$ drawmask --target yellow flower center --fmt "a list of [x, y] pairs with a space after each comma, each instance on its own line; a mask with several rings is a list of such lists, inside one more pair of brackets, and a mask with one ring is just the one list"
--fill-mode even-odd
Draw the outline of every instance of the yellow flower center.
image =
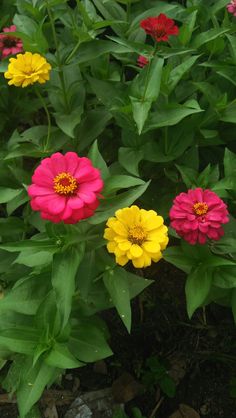
[[193, 205], [193, 209], [195, 213], [195, 214], [200, 216], [205, 215], [208, 211], [208, 205], [204, 202], [198, 202]]
[[78, 187], [78, 183], [76, 179], [70, 174], [65, 172], [63, 172], [59, 174], [54, 178], [54, 190], [57, 194], [66, 196], [75, 194], [76, 191]]
[[137, 225], [129, 229], [128, 236], [128, 240], [134, 244], [140, 245], [146, 240], [147, 236], [147, 234], [142, 227], [142, 226]]

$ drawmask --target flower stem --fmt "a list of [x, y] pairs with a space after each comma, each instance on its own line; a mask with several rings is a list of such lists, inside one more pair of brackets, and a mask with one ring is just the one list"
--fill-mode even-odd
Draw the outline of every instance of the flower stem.
[[49, 141], [51, 132], [51, 121], [50, 114], [47, 107], [46, 103], [43, 97], [35, 85], [35, 92], [40, 101], [45, 112], [47, 117], [48, 125], [48, 130], [46, 140], [44, 147], [44, 151], [47, 151]]
[[63, 71], [61, 58], [59, 48], [56, 31], [55, 28], [53, 16], [49, 5], [48, 0], [46, 0], [46, 5], [47, 11], [51, 26], [52, 30], [53, 38], [56, 50], [57, 65], [58, 65], [59, 72], [59, 76], [62, 90], [64, 98], [65, 107], [67, 112], [69, 113], [69, 110], [70, 108], [67, 96], [65, 83]]

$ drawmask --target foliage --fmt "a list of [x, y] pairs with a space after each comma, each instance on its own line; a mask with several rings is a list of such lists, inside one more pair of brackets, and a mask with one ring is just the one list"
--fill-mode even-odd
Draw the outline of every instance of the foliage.
[[[131, 300], [152, 283], [129, 265], [125, 268], [116, 265], [114, 257], [108, 254], [103, 236], [106, 221], [118, 210], [136, 203], [147, 210], [155, 210], [169, 223], [169, 211], [175, 196], [188, 189], [199, 187], [212, 190], [227, 203], [231, 215], [229, 223], [224, 227], [225, 235], [218, 241], [210, 240], [204, 245], [189, 245], [170, 228], [171, 240], [163, 258], [186, 273], [186, 295], [188, 316], [192, 316], [196, 309], [213, 301], [231, 307], [236, 322], [236, 221], [234, 216], [236, 204], [235, 73], [236, 54], [235, 21], [226, 8], [228, 0], [188, 0], [184, 3], [147, 0], [79, 0], [68, 2], [64, 0], [4, 0], [1, 5], [1, 28], [15, 24], [17, 29], [12, 35], [22, 40], [24, 51], [41, 54], [52, 66], [49, 82], [22, 88], [8, 85], [4, 75], [8, 67], [9, 57], [0, 60], [0, 155], [0, 279], [1, 289], [0, 312], [0, 358], [11, 361], [2, 386], [11, 393], [16, 393], [20, 418], [26, 418], [41, 396], [44, 388], [60, 378], [66, 368], [77, 368], [112, 355], [109, 345], [109, 331], [99, 315], [101, 311], [115, 307], [127, 330], [131, 330]], [[33, 172], [42, 160], [57, 152], [65, 154], [68, 150], [90, 159], [94, 167], [99, 169], [105, 185], [95, 215], [72, 225], [45, 221], [31, 208], [27, 191]], [[141, 20], [164, 13], [180, 28], [178, 36], [171, 36], [168, 42], [157, 43], [140, 28]], [[164, 383], [163, 376], [167, 379], [164, 366], [156, 359], [148, 365], [148, 373], [169, 397], [173, 392], [170, 381]], [[150, 63], [141, 69], [137, 64], [138, 55], [146, 57]]]

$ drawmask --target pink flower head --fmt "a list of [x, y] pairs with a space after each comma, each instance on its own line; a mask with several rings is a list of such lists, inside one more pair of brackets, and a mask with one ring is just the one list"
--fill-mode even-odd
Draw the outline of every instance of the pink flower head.
[[210, 190], [204, 190], [201, 188], [197, 188], [193, 190], [190, 190], [186, 193], [180, 193], [174, 200], [170, 213], [171, 227], [176, 230], [177, 234], [182, 237], [192, 245], [197, 243], [201, 244], [205, 244], [207, 238], [214, 240], [219, 240], [224, 235], [224, 231], [221, 225], [229, 222], [227, 206], [215, 193]]
[[31, 208], [41, 212], [41, 217], [55, 223], [62, 222], [72, 224], [89, 217], [93, 215], [99, 204], [98, 198], [99, 194], [103, 187], [103, 182], [101, 178], [100, 171], [94, 167], [89, 159], [85, 157], [80, 158], [75, 152], [68, 152], [64, 155], [58, 152], [49, 157], [42, 160], [40, 164], [36, 169], [32, 177], [32, 183], [28, 188], [28, 193], [31, 198]]
[[148, 18], [141, 21], [140, 24], [141, 28], [143, 28], [147, 34], [151, 35], [156, 42], [167, 41], [168, 41], [170, 35], [178, 35], [179, 31], [178, 26], [176, 26], [174, 20], [170, 19], [166, 15], [161, 13], [161, 14], [156, 17], [148, 17]]
[[[2, 34], [0, 36], [0, 48], [1, 56], [4, 58], [8, 56], [9, 55], [15, 55], [15, 54], [23, 52], [23, 45], [22, 40], [16, 37]], [[3, 28], [3, 32], [7, 33], [10, 32], [14, 32], [17, 30], [15, 25], [11, 25], [10, 27]]]
[[137, 60], [137, 63], [139, 67], [143, 67], [147, 65], [149, 62], [149, 60], [144, 56], [140, 55]]
[[229, 13], [232, 13], [235, 17], [236, 15], [236, 0], [231, 0], [231, 2], [227, 5], [227, 9]]

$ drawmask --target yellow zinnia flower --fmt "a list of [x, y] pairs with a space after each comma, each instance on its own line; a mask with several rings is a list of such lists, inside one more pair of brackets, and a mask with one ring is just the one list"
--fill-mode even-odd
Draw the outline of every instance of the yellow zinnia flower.
[[116, 257], [116, 262], [120, 265], [124, 266], [130, 259], [135, 267], [140, 268], [150, 266], [152, 261], [157, 262], [162, 258], [162, 252], [166, 247], [168, 243], [168, 235], [167, 237], [168, 228], [164, 225], [164, 221], [162, 217], [157, 215], [156, 211], [140, 209], [135, 205], [115, 211], [115, 216], [108, 219], [107, 224], [108, 228], [105, 229], [104, 238], [108, 240], [107, 248], [110, 253], [114, 253]]
[[36, 82], [41, 84], [46, 82], [49, 78], [49, 71], [51, 70], [51, 66], [44, 57], [37, 53], [26, 52], [23, 54], [17, 54], [15, 58], [10, 58], [10, 62], [8, 66], [8, 71], [4, 72], [4, 77], [11, 80], [7, 83], [10, 85], [14, 85], [18, 87], [25, 87]]

